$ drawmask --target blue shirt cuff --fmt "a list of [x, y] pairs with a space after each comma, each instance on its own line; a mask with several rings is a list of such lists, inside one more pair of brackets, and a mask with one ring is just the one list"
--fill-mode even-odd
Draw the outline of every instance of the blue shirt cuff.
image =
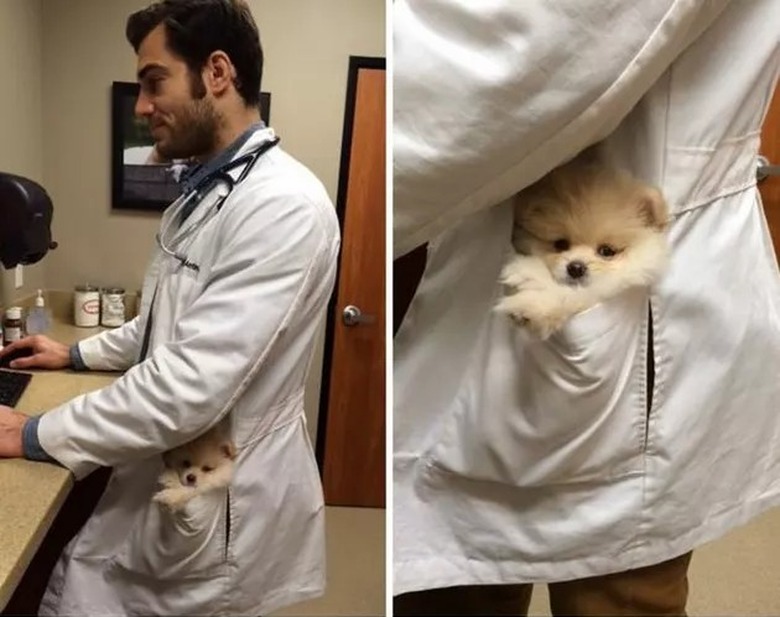
[[48, 455], [42, 447], [38, 438], [38, 424], [41, 417], [32, 417], [25, 422], [22, 433], [23, 449], [24, 458], [29, 460], [51, 462], [57, 462], [55, 459]]
[[78, 346], [78, 344], [73, 344], [69, 349], [69, 353], [71, 365], [72, 368], [77, 371], [81, 371], [88, 370], [88, 368], [84, 361]]

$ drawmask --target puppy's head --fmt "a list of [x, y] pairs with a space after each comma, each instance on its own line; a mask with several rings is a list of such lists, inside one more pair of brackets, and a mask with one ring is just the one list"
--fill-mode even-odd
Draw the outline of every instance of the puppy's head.
[[176, 472], [182, 485], [197, 488], [207, 476], [226, 465], [230, 465], [235, 456], [235, 448], [230, 440], [222, 436], [216, 431], [210, 431], [192, 441], [167, 452], [163, 454], [163, 461], [168, 468]]
[[558, 283], [573, 285], [590, 285], [600, 277], [616, 274], [634, 251], [649, 239], [655, 239], [665, 231], [668, 215], [666, 203], [660, 192], [625, 173], [593, 162], [584, 162], [576, 160], [558, 168], [516, 197], [513, 243], [519, 253], [541, 257]]

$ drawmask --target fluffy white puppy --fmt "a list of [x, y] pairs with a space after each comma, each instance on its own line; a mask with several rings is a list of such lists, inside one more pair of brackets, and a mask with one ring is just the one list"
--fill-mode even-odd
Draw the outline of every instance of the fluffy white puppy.
[[512, 243], [516, 252], [504, 267], [501, 277], [505, 292], [495, 308], [544, 339], [559, 329], [573, 316], [630, 288], [653, 285], [662, 275], [668, 260], [668, 246], [665, 235], [668, 218], [667, 204], [659, 190], [642, 182], [625, 172], [605, 165], [591, 156], [580, 156], [556, 169], [516, 196]]
[[192, 498], [202, 493], [229, 485], [232, 477], [235, 449], [233, 443], [217, 429], [212, 429], [192, 441], [163, 454], [165, 468], [158, 480], [162, 487], [153, 497], [153, 501], [160, 503], [173, 511], [181, 510]]

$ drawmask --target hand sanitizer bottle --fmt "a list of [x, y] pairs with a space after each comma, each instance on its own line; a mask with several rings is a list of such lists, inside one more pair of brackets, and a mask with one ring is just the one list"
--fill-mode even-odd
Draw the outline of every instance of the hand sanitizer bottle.
[[51, 318], [45, 306], [44, 298], [40, 289], [39, 289], [32, 308], [28, 312], [26, 323], [27, 335], [40, 334], [49, 330], [51, 326]]

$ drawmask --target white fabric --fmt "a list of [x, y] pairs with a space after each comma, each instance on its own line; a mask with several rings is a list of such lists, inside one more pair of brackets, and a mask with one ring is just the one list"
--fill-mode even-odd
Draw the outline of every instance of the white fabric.
[[466, 0], [405, 0], [394, 2], [394, 244], [396, 257], [435, 237], [468, 214], [499, 203], [532, 182], [576, 152], [608, 135], [670, 64], [722, 11], [728, 0], [659, 0], [641, 3], [607, 0], [592, 2], [532, 0], [517, 2], [494, 0], [488, 4]]
[[[755, 181], [760, 128], [777, 78], [780, 55], [780, 4], [774, 0], [743, 2], [519, 2], [495, 0], [489, 3], [395, 0], [395, 222], [397, 255], [429, 240], [426, 271], [394, 342], [394, 592], [398, 593], [455, 585], [562, 581], [604, 574], [660, 562], [688, 551], [780, 503], [780, 424], [775, 413], [780, 395], [780, 279]], [[547, 342], [536, 341], [491, 309], [500, 291], [497, 277], [510, 249], [511, 211], [506, 199], [585, 147], [601, 140], [605, 155], [662, 189], [672, 209], [670, 270], [656, 289], [631, 293], [581, 313]], [[655, 363], [654, 389], [648, 393], [648, 360]]]
[[[258, 615], [322, 593], [324, 586], [324, 510], [319, 475], [305, 426], [303, 391], [314, 339], [334, 284], [339, 235], [334, 209], [320, 181], [277, 146], [264, 154], [216, 215], [211, 208], [223, 187], [214, 188], [165, 244], [199, 266], [198, 272], [157, 250], [144, 281], [142, 316], [119, 328], [81, 342], [79, 347], [88, 368], [127, 371], [109, 387], [77, 398], [45, 414], [39, 423], [39, 438], [45, 450], [81, 478], [100, 465], [114, 466], [114, 473], [94, 515], [66, 550], [53, 575], [42, 606], [42, 615], [128, 615], [141, 614]], [[194, 499], [183, 513], [171, 516], [151, 500], [162, 465], [161, 453], [194, 438], [220, 421], [228, 425], [238, 451], [234, 478], [228, 491]], [[155, 287], [156, 289], [148, 360], [136, 365]], [[236, 156], [273, 137], [271, 128], [257, 132]], [[161, 228], [177, 223], [181, 202], [164, 212]]]

